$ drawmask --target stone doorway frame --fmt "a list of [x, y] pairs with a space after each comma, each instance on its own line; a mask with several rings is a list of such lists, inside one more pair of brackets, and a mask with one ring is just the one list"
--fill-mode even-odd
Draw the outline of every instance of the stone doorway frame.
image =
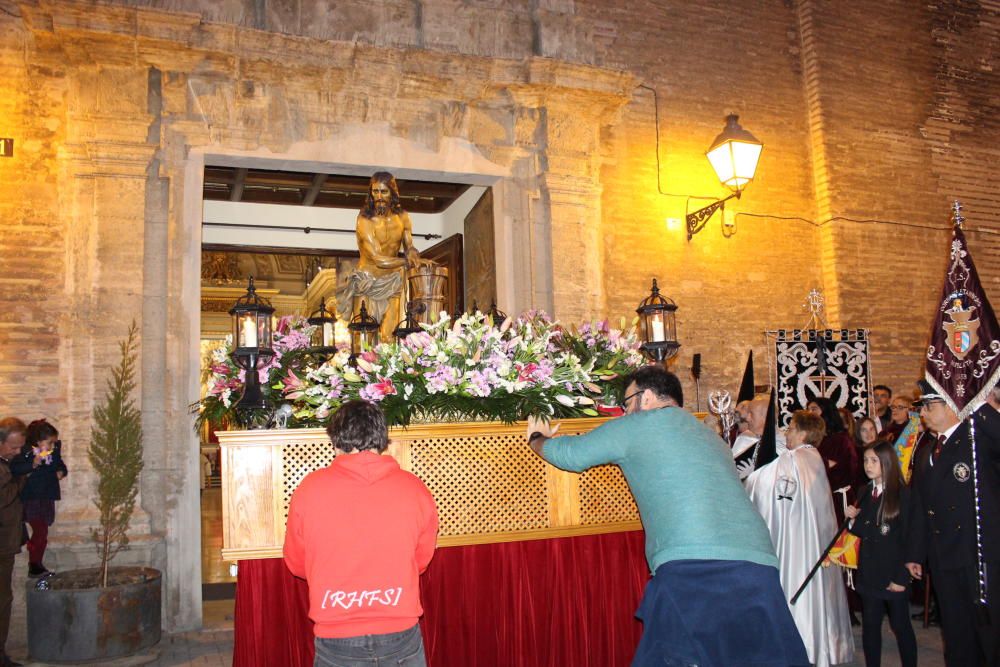
[[[456, 139], [443, 139], [437, 152], [431, 152], [424, 146], [388, 134], [388, 128], [377, 125], [357, 126], [324, 141], [294, 144], [283, 154], [266, 150], [234, 150], [218, 144], [190, 149], [181, 168], [183, 175], [177, 254], [181, 263], [177, 267], [180, 278], [174, 313], [179, 339], [175, 348], [185, 362], [178, 365], [179, 381], [175, 386], [184, 394], [183, 404], [191, 405], [200, 398], [200, 313], [203, 186], [205, 165], [215, 165], [284, 170], [310, 170], [366, 176], [379, 169], [387, 169], [399, 178], [456, 182], [493, 188], [498, 301], [515, 313], [537, 304], [537, 295], [532, 294], [531, 264], [550, 251], [551, 243], [535, 244], [530, 248], [518, 247], [514, 238], [528, 239], [526, 217], [538, 209], [529, 192], [512, 177], [511, 170], [485, 159], [472, 143]], [[180, 497], [188, 509], [178, 512], [189, 519], [175, 522], [180, 534], [167, 539], [167, 566], [179, 579], [179, 596], [174, 627], [201, 627], [202, 618], [201, 516], [197, 466], [201, 440], [191, 427], [177, 434], [185, 443], [182, 448], [188, 460]], [[356, 155], [367, 155], [364, 161], [356, 160]], [[537, 307], [552, 309], [551, 302]]]

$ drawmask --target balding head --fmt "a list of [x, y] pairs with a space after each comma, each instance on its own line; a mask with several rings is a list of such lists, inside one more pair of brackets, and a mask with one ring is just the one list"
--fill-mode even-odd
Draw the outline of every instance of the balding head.
[[737, 403], [734, 411], [736, 419], [737, 432], [741, 433], [747, 430], [749, 426], [750, 400], [745, 400]]
[[748, 431], [758, 436], [762, 436], [766, 422], [768, 409], [770, 398], [768, 395], [759, 395], [752, 400], [749, 408], [748, 427]]

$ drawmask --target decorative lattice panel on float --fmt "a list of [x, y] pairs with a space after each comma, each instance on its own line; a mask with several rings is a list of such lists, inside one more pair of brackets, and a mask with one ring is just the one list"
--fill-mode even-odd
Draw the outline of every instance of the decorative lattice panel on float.
[[580, 476], [579, 486], [580, 506], [580, 523], [584, 525], [607, 524], [640, 520], [638, 510], [623, 474], [618, 466], [605, 465], [589, 469]]
[[[388, 455], [423, 480], [434, 496], [439, 514], [439, 546], [445, 546], [559, 537], [639, 529], [638, 514], [624, 478], [616, 466], [600, 466], [581, 475], [556, 469], [535, 456], [525, 441], [526, 424], [452, 423], [415, 425], [391, 429]], [[223, 463], [223, 557], [227, 560], [280, 557], [291, 495], [308, 473], [329, 465], [336, 452], [323, 429], [291, 429], [218, 433]], [[561, 420], [561, 433], [568, 435], [588, 432], [605, 421], [598, 419]]]
[[282, 497], [282, 520], [287, 521], [291, 497], [294, 491], [308, 474], [316, 470], [329, 466], [334, 457], [335, 450], [328, 438], [324, 441], [308, 441], [283, 444], [281, 448], [282, 478], [283, 482]]
[[526, 447], [523, 434], [499, 433], [454, 438], [422, 438], [410, 440], [410, 470], [428, 486], [436, 501], [440, 521], [439, 536], [447, 536], [520, 531], [547, 527], [548, 523], [545, 464]]

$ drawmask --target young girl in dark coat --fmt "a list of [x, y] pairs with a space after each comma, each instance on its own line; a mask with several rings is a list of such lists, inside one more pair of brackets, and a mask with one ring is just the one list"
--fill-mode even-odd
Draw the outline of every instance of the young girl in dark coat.
[[909, 519], [909, 490], [903, 481], [897, 456], [891, 443], [880, 441], [864, 451], [863, 465], [870, 482], [859, 493], [859, 506], [847, 508], [847, 516], [854, 519], [850, 532], [861, 538], [859, 561], [855, 585], [863, 601], [862, 642], [867, 667], [878, 667], [881, 657], [881, 628], [883, 616], [887, 610], [890, 626], [896, 638], [902, 667], [915, 667], [917, 663], [917, 646], [910, 618], [907, 594], [910, 576], [904, 565], [904, 551]]
[[[61, 499], [60, 481], [68, 472], [61, 456], [61, 446], [56, 428], [43, 419], [35, 421], [28, 425], [22, 454], [17, 466], [30, 471], [21, 494], [25, 522], [30, 526], [30, 537], [27, 543], [29, 558], [29, 576], [37, 577], [49, 572], [42, 563], [47, 544], [48, 529], [55, 520], [55, 501]], [[38, 465], [32, 468], [37, 459]], [[12, 464], [12, 471], [16, 464]]]

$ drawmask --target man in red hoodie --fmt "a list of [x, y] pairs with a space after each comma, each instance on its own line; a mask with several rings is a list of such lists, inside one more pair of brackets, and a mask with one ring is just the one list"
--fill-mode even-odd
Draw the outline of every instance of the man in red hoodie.
[[401, 469], [393, 457], [382, 456], [388, 445], [387, 427], [381, 409], [372, 403], [356, 400], [345, 403], [331, 419], [327, 431], [338, 454], [329, 467], [310, 473], [292, 495], [284, 545], [284, 560], [291, 573], [308, 581], [310, 602], [309, 616], [314, 622], [316, 667], [338, 667], [391, 658], [394, 664], [414, 666], [427, 664], [418, 621], [422, 613], [419, 594], [419, 574], [426, 569], [434, 553], [439, 522], [433, 496], [419, 478]]

